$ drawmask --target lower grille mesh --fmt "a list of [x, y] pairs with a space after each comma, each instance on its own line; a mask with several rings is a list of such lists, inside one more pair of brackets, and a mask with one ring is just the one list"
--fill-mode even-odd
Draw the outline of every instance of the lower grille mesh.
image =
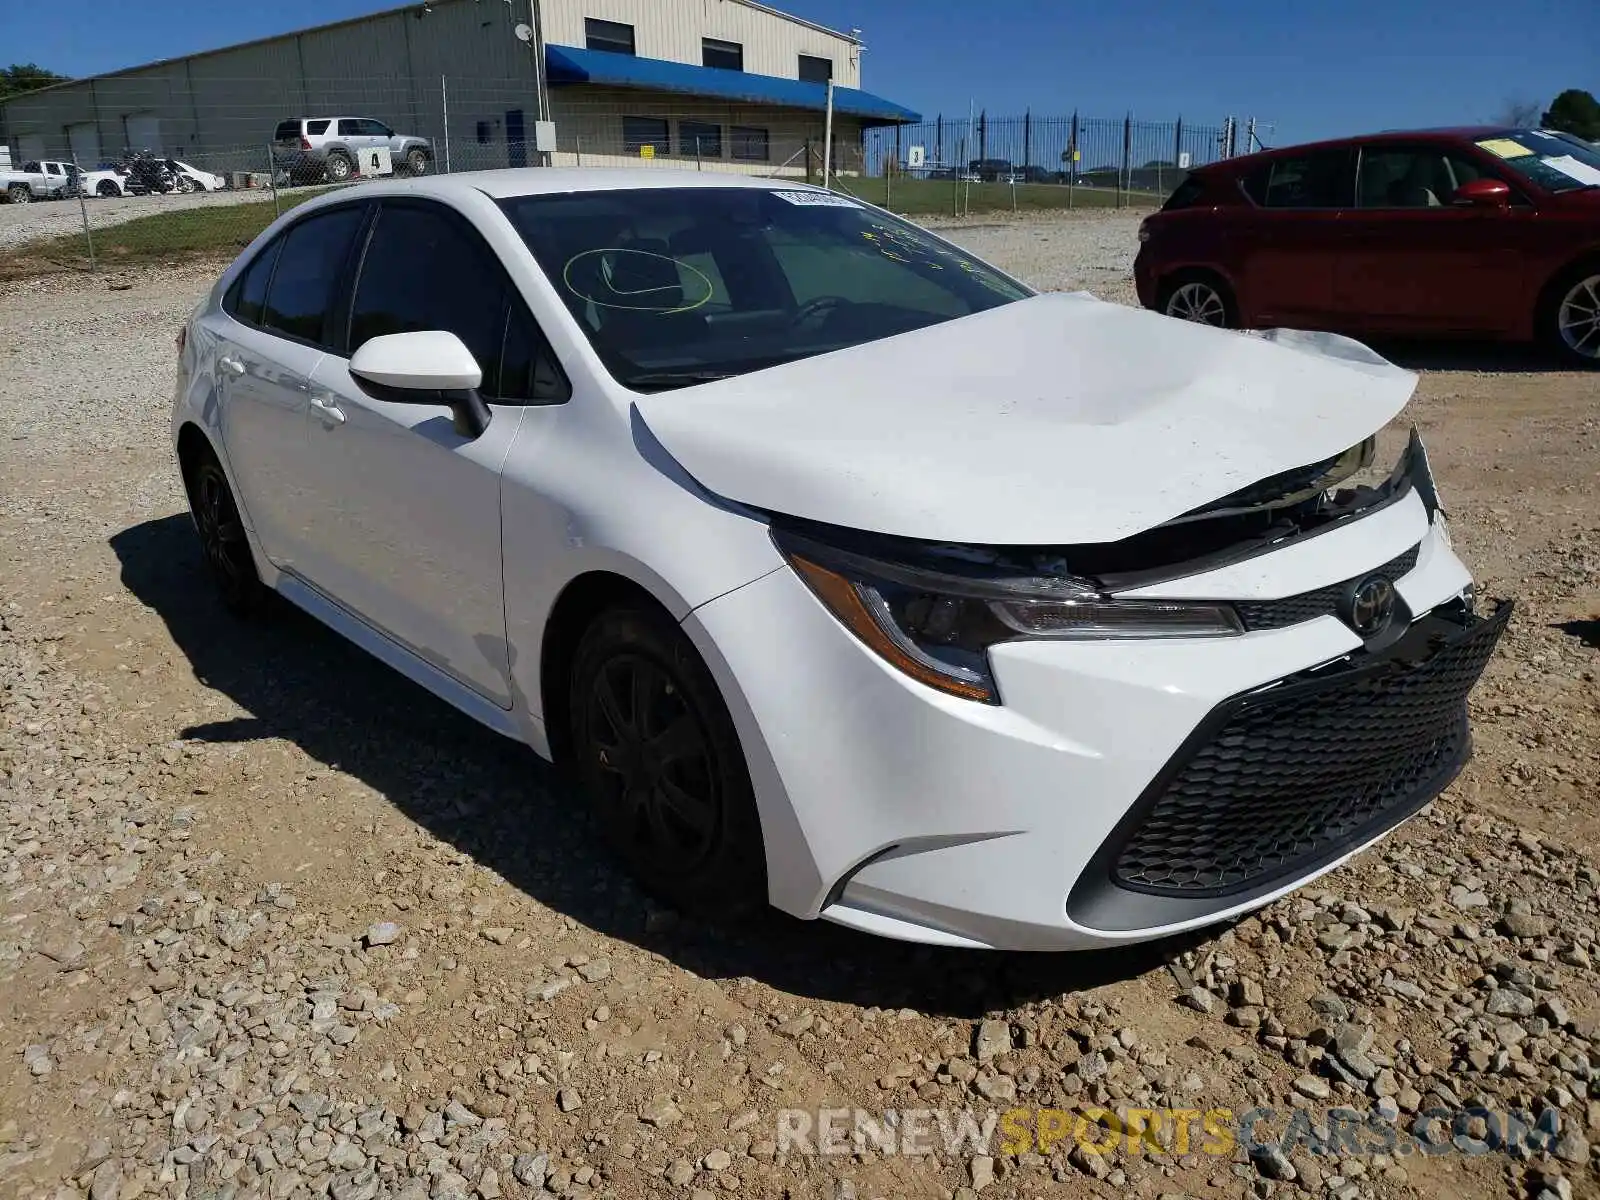
[[1208, 734], [1202, 732], [1125, 842], [1112, 867], [1113, 882], [1134, 891], [1196, 897], [1243, 891], [1333, 857], [1379, 832], [1431, 798], [1453, 775], [1468, 749], [1466, 696], [1482, 672], [1511, 612], [1505, 604], [1493, 618], [1475, 622], [1420, 662], [1396, 660], [1288, 683], [1237, 698], [1217, 711]]

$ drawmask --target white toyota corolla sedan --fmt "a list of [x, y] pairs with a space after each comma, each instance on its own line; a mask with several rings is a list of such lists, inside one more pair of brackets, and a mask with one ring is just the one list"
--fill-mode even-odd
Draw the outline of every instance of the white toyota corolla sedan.
[[283, 215], [224, 274], [182, 331], [172, 433], [200, 539], [225, 603], [246, 612], [273, 590], [477, 720], [572, 768], [614, 848], [649, 889], [689, 909], [727, 912], [761, 903], [897, 938], [954, 946], [1057, 950], [1131, 943], [1230, 917], [1303, 884], [1383, 834], [1439, 793], [1468, 757], [1467, 696], [1511, 615], [1509, 602], [1480, 613], [1416, 436], [1390, 472], [1373, 463], [1374, 434], [1407, 403], [1415, 379], [1355, 342], [1311, 333], [1228, 333], [1075, 294], [1038, 294], [935, 235], [850, 198], [778, 180], [682, 172], [543, 169], [434, 177], [332, 193]]

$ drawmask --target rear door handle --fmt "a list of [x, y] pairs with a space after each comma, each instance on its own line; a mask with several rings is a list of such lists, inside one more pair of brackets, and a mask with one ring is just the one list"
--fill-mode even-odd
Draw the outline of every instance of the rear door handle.
[[333, 400], [320, 396], [313, 395], [310, 399], [310, 403], [326, 426], [331, 427], [344, 424], [347, 420], [346, 416]]
[[224, 355], [218, 359], [219, 366], [231, 374], [242, 377], [246, 372], [245, 364], [239, 359]]

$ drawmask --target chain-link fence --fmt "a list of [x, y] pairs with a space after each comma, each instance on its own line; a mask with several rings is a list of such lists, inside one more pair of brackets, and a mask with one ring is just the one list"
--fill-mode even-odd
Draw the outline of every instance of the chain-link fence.
[[733, 172], [823, 182], [870, 202], [911, 214], [1158, 204], [1191, 168], [1231, 153], [1231, 127], [1078, 117], [939, 117], [919, 125], [875, 125], [871, 113], [836, 111], [830, 128], [825, 112], [659, 91], [588, 86], [549, 88], [542, 121], [539, 87], [522, 78], [177, 78], [170, 76], [95, 80], [89, 108], [72, 84], [6, 104], [5, 129], [17, 159], [71, 164], [72, 184], [56, 191], [79, 209], [79, 222], [65, 219], [70, 210], [0, 214], [0, 275], [57, 267], [102, 267], [236, 253], [285, 209], [331, 187], [355, 186], [371, 178], [523, 167], [618, 167]]

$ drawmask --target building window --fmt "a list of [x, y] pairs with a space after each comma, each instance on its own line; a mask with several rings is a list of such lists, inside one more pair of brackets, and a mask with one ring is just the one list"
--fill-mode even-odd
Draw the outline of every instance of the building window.
[[586, 49], [631, 55], [636, 54], [635, 33], [633, 25], [591, 18], [585, 18]]
[[702, 37], [702, 57], [704, 67], [739, 71], [743, 71], [743, 49], [741, 44], [707, 37]]
[[798, 58], [798, 79], [803, 82], [826, 84], [832, 79], [832, 59], [815, 56], [800, 54]]
[[669, 122], [665, 119], [624, 116], [623, 121], [624, 152], [632, 154], [641, 154], [646, 145], [652, 148], [652, 155], [666, 155], [669, 151]]
[[492, 122], [480, 120], [476, 122], [476, 140], [479, 145], [488, 145], [492, 140]]
[[769, 161], [769, 137], [768, 130], [764, 128], [732, 126], [730, 130], [731, 154], [732, 158], [744, 161]]
[[722, 158], [722, 138], [720, 125], [688, 120], [680, 120], [679, 127], [680, 153], [687, 157]]

